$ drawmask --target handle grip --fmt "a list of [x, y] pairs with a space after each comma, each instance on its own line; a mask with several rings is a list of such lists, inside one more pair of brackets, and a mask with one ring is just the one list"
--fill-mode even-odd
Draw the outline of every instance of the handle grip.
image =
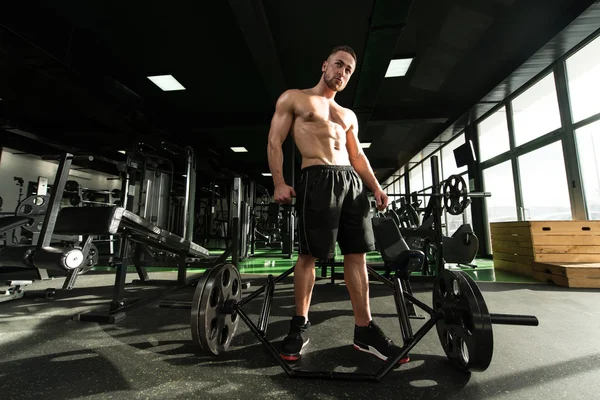
[[500, 314], [494, 314], [490, 314], [492, 324], [520, 325], [525, 326], [538, 326], [539, 324], [537, 317], [529, 315], [522, 315]]
[[467, 193], [468, 198], [469, 197], [474, 198], [491, 197], [493, 195], [489, 192], [471, 192]]

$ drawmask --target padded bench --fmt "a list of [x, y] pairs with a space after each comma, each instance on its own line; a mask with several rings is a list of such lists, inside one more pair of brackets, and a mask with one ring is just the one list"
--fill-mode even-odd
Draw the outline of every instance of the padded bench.
[[121, 207], [68, 207], [60, 210], [54, 232], [55, 234], [76, 235], [108, 235], [121, 233], [125, 230], [132, 235], [132, 240], [144, 243], [156, 248], [175, 253], [187, 252], [191, 257], [200, 258], [207, 258], [211, 255], [208, 250], [186, 239], [160, 228], [135, 214]]
[[406, 242], [402, 236], [398, 226], [393, 218], [385, 217], [375, 217], [371, 219], [377, 248], [381, 255], [383, 260], [388, 264], [391, 270], [404, 272], [411, 271], [420, 271], [425, 261], [425, 255], [422, 251], [410, 249]]

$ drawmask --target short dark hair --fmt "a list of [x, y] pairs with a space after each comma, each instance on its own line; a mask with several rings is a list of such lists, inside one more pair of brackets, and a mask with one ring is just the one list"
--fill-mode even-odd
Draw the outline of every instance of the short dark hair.
[[333, 48], [327, 58], [328, 58], [332, 55], [340, 51], [342, 51], [350, 54], [354, 59], [355, 63], [357, 63], [357, 57], [355, 51], [349, 46], [345, 45], [341, 45]]

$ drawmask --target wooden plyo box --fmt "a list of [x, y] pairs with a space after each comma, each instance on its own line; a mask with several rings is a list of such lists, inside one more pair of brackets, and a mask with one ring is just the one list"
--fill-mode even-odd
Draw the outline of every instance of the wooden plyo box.
[[600, 263], [572, 264], [536, 263], [532, 265], [532, 275], [534, 279], [545, 282], [551, 282], [557, 285], [576, 288], [600, 288]]
[[600, 287], [600, 221], [522, 221], [518, 222], [499, 222], [490, 224], [493, 257], [495, 268], [534, 278], [543, 281], [550, 281], [560, 285], [572, 287]]

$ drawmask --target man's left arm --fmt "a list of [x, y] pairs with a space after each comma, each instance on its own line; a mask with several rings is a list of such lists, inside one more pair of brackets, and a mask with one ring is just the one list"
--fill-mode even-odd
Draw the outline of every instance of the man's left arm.
[[346, 144], [351, 164], [363, 181], [374, 193], [378, 190], [382, 190], [381, 186], [376, 178], [369, 161], [363, 151], [358, 138], [358, 122], [354, 113], [350, 112], [352, 116], [353, 122], [347, 132], [346, 136]]
[[385, 209], [388, 205], [388, 197], [382, 189], [376, 177], [366, 156], [363, 151], [358, 138], [358, 122], [355, 114], [351, 112], [353, 122], [347, 132], [346, 136], [346, 145], [349, 155], [350, 163], [366, 185], [370, 188], [373, 193], [379, 210]]

